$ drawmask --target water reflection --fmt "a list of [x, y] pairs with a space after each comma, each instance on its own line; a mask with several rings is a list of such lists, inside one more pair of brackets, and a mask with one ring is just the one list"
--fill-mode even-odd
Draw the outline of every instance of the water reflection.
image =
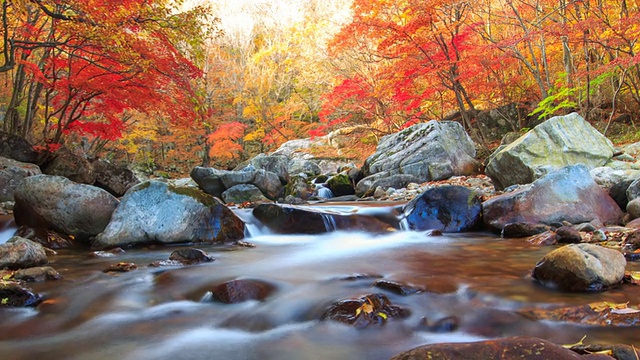
[[[319, 235], [281, 235], [265, 234], [249, 239], [257, 247], [230, 251], [225, 247], [201, 246], [217, 260], [211, 263], [181, 268], [148, 268], [146, 264], [165, 259], [174, 248], [132, 249], [114, 259], [89, 259], [85, 250], [61, 250], [51, 264], [66, 277], [63, 281], [33, 284], [34, 290], [45, 293], [49, 300], [35, 311], [27, 309], [0, 309], [0, 350], [4, 359], [212, 359], [384, 359], [424, 343], [476, 340], [515, 335], [539, 336], [558, 343], [575, 343], [586, 334], [589, 342], [619, 342], [640, 345], [640, 332], [636, 329], [599, 329], [560, 323], [534, 321], [519, 315], [516, 310], [529, 307], [548, 307], [604, 301], [638, 303], [640, 292], [633, 286], [596, 294], [569, 294], [551, 291], [535, 285], [528, 276], [535, 263], [552, 247], [534, 247], [521, 240], [505, 240], [485, 233], [433, 236], [420, 232], [395, 231], [378, 235], [355, 232], [338, 231]], [[357, 297], [381, 291], [395, 304], [412, 312], [408, 318], [360, 330], [339, 323], [319, 320], [328, 306], [338, 300]], [[232, 279], [258, 279], [272, 285], [276, 290], [264, 300], [232, 304], [199, 301], [209, 288]], [[413, 295], [401, 296], [372, 286], [377, 278], [405, 283], [424, 291]], [[101, 272], [107, 265], [116, 261], [135, 262], [141, 268], [131, 273], [112, 275]], [[435, 332], [421, 323], [433, 324], [445, 318], [454, 318], [457, 324], [447, 332]]]

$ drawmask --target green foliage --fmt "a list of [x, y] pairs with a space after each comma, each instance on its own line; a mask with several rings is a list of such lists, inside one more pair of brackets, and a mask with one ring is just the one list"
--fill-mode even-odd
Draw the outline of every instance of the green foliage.
[[[581, 85], [583, 86], [571, 87], [571, 88], [563, 86], [556, 88], [549, 89], [549, 94], [546, 98], [539, 102], [538, 106], [532, 112], [527, 115], [531, 116], [536, 115], [541, 118], [545, 118], [556, 114], [561, 110], [577, 108], [580, 105], [574, 100], [577, 98], [576, 94], [583, 94], [586, 90], [586, 85]], [[614, 75], [613, 72], [606, 72], [601, 74], [590, 82], [589, 91], [591, 95], [595, 94], [600, 85], [609, 78]], [[566, 73], [561, 76], [566, 78]]]

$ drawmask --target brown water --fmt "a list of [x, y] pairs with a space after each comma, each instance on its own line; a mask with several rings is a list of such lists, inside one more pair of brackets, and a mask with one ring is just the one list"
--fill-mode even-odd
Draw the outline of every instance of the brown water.
[[[175, 248], [135, 249], [112, 259], [95, 259], [88, 256], [89, 250], [64, 250], [50, 260], [53, 267], [63, 274], [65, 280], [33, 284], [33, 289], [46, 295], [47, 301], [36, 309], [0, 309], [0, 359], [364, 359], [385, 359], [421, 344], [438, 342], [467, 341], [516, 335], [535, 336], [566, 344], [578, 342], [585, 334], [587, 343], [628, 343], [640, 348], [640, 328], [600, 328], [545, 321], [533, 321], [516, 314], [517, 309], [533, 307], [543, 308], [603, 301], [639, 303], [640, 287], [626, 286], [603, 293], [569, 294], [552, 291], [533, 284], [528, 274], [538, 259], [554, 247], [533, 247], [522, 240], [506, 240], [484, 233], [431, 236], [418, 232], [397, 231], [382, 235], [338, 231], [322, 235], [290, 236], [259, 234], [256, 223], [249, 226], [254, 235], [249, 240], [257, 247], [234, 249], [228, 247], [198, 246], [216, 258], [216, 262], [181, 268], [152, 268], [145, 266], [153, 261], [166, 259]], [[411, 310], [411, 317], [359, 330], [339, 323], [319, 320], [328, 306], [337, 300], [365, 295], [382, 291], [394, 304]], [[277, 290], [264, 301], [252, 301], [233, 305], [198, 301], [205, 293], [207, 288], [225, 281], [241, 278], [259, 279], [273, 284]], [[424, 288], [425, 292], [407, 296], [397, 295], [372, 287], [373, 278], [345, 281], [344, 277], [355, 274], [374, 275]], [[452, 315], [460, 324], [455, 331], [437, 333], [419, 326], [422, 316], [432, 323]], [[130, 273], [111, 275], [101, 272], [107, 265], [119, 261], [136, 262], [140, 268]], [[638, 270], [638, 265], [629, 263], [628, 270]]]

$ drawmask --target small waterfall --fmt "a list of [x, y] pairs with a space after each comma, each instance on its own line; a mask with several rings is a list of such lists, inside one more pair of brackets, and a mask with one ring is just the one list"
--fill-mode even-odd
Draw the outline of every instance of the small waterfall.
[[318, 184], [316, 188], [316, 197], [319, 198], [329, 199], [334, 197], [334, 195], [330, 189], [325, 186], [321, 184]]
[[333, 215], [332, 214], [328, 214], [324, 213], [326, 214], [321, 214], [323, 221], [324, 224], [327, 231], [328, 232], [336, 231], [337, 227], [335, 219]]
[[3, 244], [13, 236], [17, 230], [15, 222], [12, 216], [0, 216], [0, 244]]

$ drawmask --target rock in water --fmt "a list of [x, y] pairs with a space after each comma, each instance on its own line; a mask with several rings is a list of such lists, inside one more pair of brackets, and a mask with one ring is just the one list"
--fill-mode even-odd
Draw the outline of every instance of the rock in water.
[[238, 240], [244, 237], [244, 223], [230, 210], [215, 198], [195, 188], [173, 186], [161, 181], [151, 180], [142, 183], [132, 188], [126, 193], [105, 230], [97, 236], [93, 246], [97, 248], [101, 248], [158, 242], [163, 244], [197, 242], [219, 243]]
[[0, 269], [4, 268], [13, 269], [27, 268], [42, 265], [48, 262], [46, 252], [43, 246], [30, 240], [15, 236], [8, 240], [5, 244], [0, 244]]
[[550, 172], [569, 165], [582, 164], [591, 169], [604, 165], [612, 157], [614, 150], [613, 145], [610, 140], [600, 133], [575, 112], [565, 116], [554, 117], [537, 126], [532, 130], [507, 146], [500, 148], [489, 157], [485, 172], [492, 180], [497, 189], [502, 189], [515, 184], [528, 184]]
[[[525, 360], [546, 360], [550, 359], [559, 360], [578, 360], [583, 357], [573, 351], [543, 339], [522, 337], [507, 338], [465, 343], [440, 343], [424, 345], [393, 357], [392, 360], [449, 359], [482, 360], [490, 359], [499, 360], [524, 359]], [[613, 359], [605, 355], [594, 357], [586, 357], [593, 360], [598, 359]]]
[[480, 224], [482, 207], [480, 196], [476, 193], [468, 188], [460, 186], [442, 186], [427, 190], [418, 197], [415, 198], [404, 207], [405, 220], [409, 229], [422, 231], [427, 230], [439, 230], [447, 232], [457, 232], [471, 230], [475, 228]]
[[541, 259], [533, 270], [532, 275], [535, 280], [548, 287], [569, 291], [599, 291], [620, 283], [624, 276], [626, 261], [623, 254], [616, 250], [605, 248], [594, 244], [583, 243], [567, 245], [552, 251]]
[[[367, 159], [363, 167], [363, 174], [365, 178], [360, 182], [371, 183], [366, 178], [378, 174], [376, 179], [399, 174], [411, 175], [421, 182], [446, 179], [456, 175], [471, 175], [477, 173], [480, 166], [474, 158], [476, 153], [474, 143], [459, 123], [451, 121], [430, 121], [426, 123], [416, 124], [400, 132], [383, 137], [377, 147], [376, 152]], [[376, 188], [364, 188], [359, 182], [356, 187], [358, 196], [365, 195]]]
[[72, 235], [80, 241], [87, 241], [92, 237], [102, 232], [110, 221], [113, 212], [118, 204], [118, 200], [105, 190], [90, 185], [74, 183], [65, 177], [45, 175], [36, 175], [24, 179], [16, 190], [14, 214], [17, 224], [33, 227], [45, 227], [65, 234]]
[[596, 220], [605, 224], [618, 224], [622, 218], [622, 212], [613, 199], [601, 188], [597, 185], [590, 175], [588, 169], [583, 165], [571, 165], [551, 173], [537, 180], [532, 184], [517, 190], [500, 195], [486, 201], [482, 205], [482, 213], [484, 224], [488, 229], [499, 232], [508, 224], [514, 223], [551, 224], [566, 221], [573, 224], [587, 223]]

